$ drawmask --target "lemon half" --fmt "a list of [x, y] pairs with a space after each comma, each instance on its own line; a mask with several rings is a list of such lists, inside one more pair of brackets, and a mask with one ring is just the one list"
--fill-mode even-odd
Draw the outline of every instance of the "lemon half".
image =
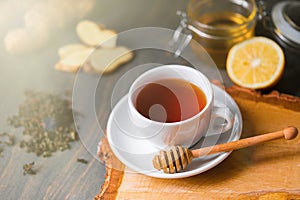
[[284, 54], [280, 46], [272, 40], [265, 37], [253, 37], [235, 45], [231, 48], [229, 52], [227, 57], [226, 68], [228, 75], [233, 82], [238, 85], [249, 88], [256, 89], [262, 89], [269, 88], [273, 86], [278, 82], [282, 75], [284, 70], [284, 62], [285, 64]]

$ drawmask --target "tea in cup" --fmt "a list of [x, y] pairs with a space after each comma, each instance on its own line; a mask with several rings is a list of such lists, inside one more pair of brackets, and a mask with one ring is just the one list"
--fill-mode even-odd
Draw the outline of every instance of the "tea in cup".
[[135, 133], [131, 133], [133, 137], [148, 140], [156, 146], [160, 148], [164, 148], [169, 146], [178, 145], [189, 147], [197, 143], [207, 131], [211, 121], [218, 118], [224, 119], [225, 122], [222, 128], [222, 132], [228, 131], [232, 126], [233, 116], [230, 111], [225, 105], [221, 107], [215, 107], [213, 110], [214, 104], [213, 90], [211, 84], [207, 77], [197, 70], [187, 66], [177, 65], [164, 65], [147, 71], [141, 75], [134, 81], [129, 90], [128, 103], [129, 107], [128, 112], [129, 117], [132, 122], [140, 130]]

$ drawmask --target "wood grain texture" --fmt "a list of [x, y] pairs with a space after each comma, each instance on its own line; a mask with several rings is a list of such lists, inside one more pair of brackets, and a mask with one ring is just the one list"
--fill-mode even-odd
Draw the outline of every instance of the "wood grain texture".
[[[119, 187], [113, 189], [117, 195], [110, 199], [159, 199], [163, 197], [167, 199], [272, 199], [300, 199], [300, 136], [291, 141], [279, 140], [273, 141], [257, 146], [235, 151], [224, 161], [214, 168], [206, 172], [193, 177], [174, 180], [167, 180], [148, 177], [137, 173], [131, 173], [126, 169], [124, 173], [120, 177], [113, 173], [114, 169], [108, 171], [107, 176], [111, 176], [107, 184], [109, 187], [118, 183]], [[289, 125], [293, 125], [300, 129], [300, 103], [299, 98], [278, 94], [276, 92], [269, 95], [265, 95], [249, 90], [245, 90], [235, 86], [227, 89], [236, 101], [240, 108], [243, 118], [243, 130], [242, 137], [247, 137], [281, 129]], [[100, 199], [104, 197], [110, 198], [109, 192], [103, 192], [94, 199]]]
[[[106, 168], [106, 173], [104, 182], [101, 188], [101, 192], [95, 198], [95, 200], [98, 199], [114, 199], [116, 198], [118, 193], [118, 189], [122, 181], [122, 178], [124, 174], [124, 168], [125, 166], [117, 159], [113, 153], [110, 148], [107, 140], [103, 138], [102, 138], [101, 142], [100, 142], [98, 155], [102, 161], [103, 162], [104, 162], [107, 167]], [[118, 170], [112, 168], [111, 166], [115, 166]]]

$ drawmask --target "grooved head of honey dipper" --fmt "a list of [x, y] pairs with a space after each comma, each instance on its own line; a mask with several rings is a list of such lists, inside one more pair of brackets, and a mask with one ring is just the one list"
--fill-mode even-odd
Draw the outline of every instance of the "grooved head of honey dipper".
[[158, 154], [154, 156], [152, 162], [155, 169], [159, 170], [163, 170], [164, 173], [177, 173], [181, 171], [186, 168], [188, 164], [192, 161], [193, 157], [191, 151], [184, 147], [180, 146], [173, 146], [170, 150], [166, 151], [161, 150]]
[[158, 170], [161, 170], [161, 167], [159, 157], [158, 155], [155, 155], [152, 161], [154, 168]]
[[289, 126], [291, 127], [286, 128], [283, 130], [284, 136], [286, 140], [291, 140], [295, 138], [296, 136], [297, 138], [298, 132], [298, 131], [296, 127]]

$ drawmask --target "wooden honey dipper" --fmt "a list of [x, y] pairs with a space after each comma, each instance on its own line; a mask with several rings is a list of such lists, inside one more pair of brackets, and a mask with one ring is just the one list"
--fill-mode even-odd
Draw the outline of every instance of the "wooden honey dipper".
[[155, 155], [152, 161], [154, 167], [158, 170], [163, 170], [164, 173], [177, 173], [186, 168], [189, 163], [191, 163], [192, 159], [197, 158], [204, 156], [218, 153], [223, 152], [227, 152], [259, 144], [284, 137], [287, 141], [293, 139], [297, 136], [298, 132], [297, 127], [289, 127], [282, 130], [252, 137], [247, 138], [235, 141], [208, 147], [192, 150], [186, 148], [181, 146], [173, 146], [170, 150], [166, 151], [161, 150], [158, 155]]

